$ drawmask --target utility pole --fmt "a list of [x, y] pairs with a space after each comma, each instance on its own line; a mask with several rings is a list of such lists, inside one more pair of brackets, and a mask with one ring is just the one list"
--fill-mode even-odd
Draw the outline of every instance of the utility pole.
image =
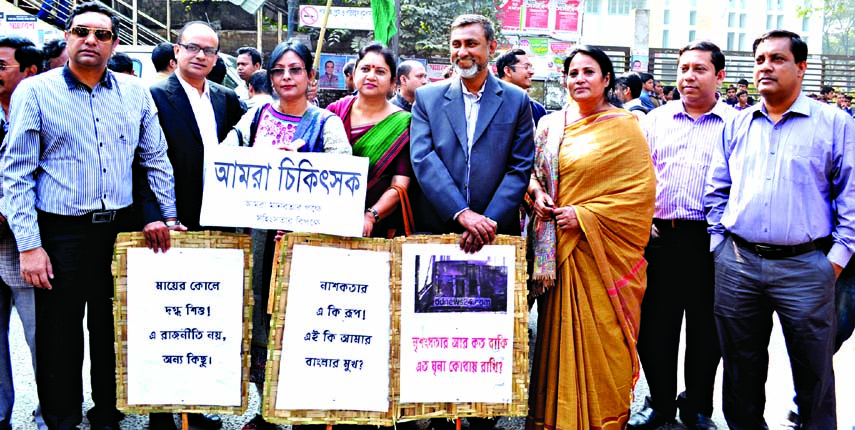
[[287, 4], [288, 6], [287, 33], [287, 39], [291, 39], [294, 35], [295, 30], [298, 24], [298, 20], [297, 20], [299, 9], [299, 0], [288, 0]]
[[399, 44], [401, 32], [401, 0], [395, 0], [395, 25], [397, 30], [390, 43], [393, 54], [397, 59], [399, 56]]

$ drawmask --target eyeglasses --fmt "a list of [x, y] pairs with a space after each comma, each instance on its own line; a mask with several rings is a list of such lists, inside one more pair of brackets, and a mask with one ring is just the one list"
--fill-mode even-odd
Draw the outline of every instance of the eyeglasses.
[[87, 38], [91, 32], [94, 32], [95, 38], [99, 41], [105, 42], [113, 40], [114, 34], [111, 30], [100, 28], [95, 28], [80, 26], [75, 26], [70, 29], [71, 33], [81, 38]]
[[210, 47], [204, 48], [196, 44], [192, 43], [185, 44], [179, 43], [177, 44], [182, 47], [186, 50], [191, 54], [195, 55], [202, 51], [204, 52], [205, 56], [210, 57], [216, 56], [218, 53], [218, 48], [214, 48]]
[[16, 67], [20, 67], [20, 64], [0, 64], [0, 72], [5, 71], [8, 69], [11, 69]]
[[521, 68], [525, 71], [529, 71], [529, 70], [533, 69], [533, 65], [529, 63], [524, 63], [526, 64], [517, 64], [509, 66], [508, 67], [512, 68], [512, 70], [516, 71], [516, 67], [520, 67]]
[[274, 68], [269, 71], [271, 77], [275, 78], [279, 78], [283, 76], [286, 71], [288, 72], [289, 76], [298, 76], [306, 69], [303, 67], [289, 67], [287, 68]]

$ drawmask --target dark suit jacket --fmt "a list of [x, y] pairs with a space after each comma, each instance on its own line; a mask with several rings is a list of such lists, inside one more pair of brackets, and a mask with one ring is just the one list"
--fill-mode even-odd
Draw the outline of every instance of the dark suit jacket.
[[[175, 173], [175, 184], [176, 206], [179, 220], [191, 231], [200, 230], [199, 221], [202, 201], [204, 149], [199, 128], [187, 95], [176, 75], [172, 74], [169, 78], [159, 82], [151, 87], [151, 93], [158, 111], [160, 123], [168, 144], [167, 154]], [[217, 123], [218, 138], [221, 142], [245, 112], [245, 108], [233, 90], [209, 81], [210, 95]], [[144, 216], [150, 212], [144, 204], [142, 211]], [[149, 200], [143, 196], [141, 200]], [[149, 223], [154, 220], [144, 220]]]
[[529, 183], [534, 151], [532, 114], [528, 95], [519, 88], [501, 81], [489, 73], [483, 92], [471, 150], [471, 173], [467, 165], [468, 156], [467, 127], [460, 78], [454, 78], [419, 88], [416, 92], [410, 135], [411, 155], [414, 172], [422, 191], [414, 203], [415, 218], [418, 231], [434, 233], [462, 232], [462, 227], [452, 217], [465, 207], [497, 221], [499, 234], [520, 234], [519, 208]]

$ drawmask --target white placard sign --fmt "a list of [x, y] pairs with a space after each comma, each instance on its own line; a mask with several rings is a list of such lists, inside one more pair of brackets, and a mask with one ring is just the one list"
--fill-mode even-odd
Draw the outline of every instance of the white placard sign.
[[303, 153], [270, 149], [220, 146], [205, 147], [205, 175], [200, 224], [206, 226], [241, 227], [276, 229], [354, 237], [362, 237], [367, 180], [368, 158], [339, 154]]
[[[331, 7], [327, 27], [337, 29], [368, 30], [374, 30], [372, 11], [369, 7]], [[320, 28], [323, 24], [327, 8], [325, 6], [313, 5], [301, 5], [299, 10], [300, 22], [300, 26]]]
[[390, 296], [390, 252], [383, 252], [296, 245], [293, 249], [283, 336], [276, 409], [291, 410], [345, 410], [386, 412], [389, 408]]
[[146, 248], [128, 248], [127, 254], [127, 360], [129, 405], [174, 405], [241, 406], [242, 360], [241, 349], [243, 329], [244, 289], [244, 253], [238, 249], [197, 249], [172, 247], [167, 253], [156, 253]]
[[486, 246], [476, 254], [464, 254], [456, 244], [402, 244], [401, 292], [400, 403], [466, 402], [511, 403], [512, 399], [515, 248], [510, 245]]

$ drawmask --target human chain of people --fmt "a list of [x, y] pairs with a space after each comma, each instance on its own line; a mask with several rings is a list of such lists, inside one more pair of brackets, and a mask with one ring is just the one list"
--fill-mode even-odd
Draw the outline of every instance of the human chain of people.
[[[149, 87], [128, 74], [116, 49], [120, 30], [115, 12], [98, 2], [79, 3], [68, 15], [59, 63], [22, 36], [0, 35], [1, 148], [0, 228], [2, 309], [18, 308], [33, 358], [40, 405], [34, 416], [38, 429], [70, 430], [81, 424], [83, 317], [87, 318], [94, 406], [86, 415], [92, 429], [118, 429], [124, 416], [117, 406], [116, 329], [112, 264], [120, 232], [141, 231], [150, 254], [175, 255], [173, 240], [188, 233], [251, 227], [260, 275], [252, 277], [252, 315], [226, 304], [239, 301], [242, 270], [234, 279], [161, 277], [146, 284], [158, 301], [140, 338], [158, 349], [154, 365], [214, 373], [248, 351], [250, 380], [264, 398], [271, 333], [274, 249], [290, 231], [385, 239], [415, 234], [457, 236], [454, 253], [415, 258], [403, 308], [393, 310], [422, 324], [401, 339], [400, 357], [413, 382], [431, 374], [439, 385], [488, 381], [501, 399], [510, 399], [514, 337], [478, 321], [513, 321], [513, 266], [495, 256], [476, 260], [495, 248], [498, 235], [525, 236], [529, 309], [536, 304], [538, 333], [528, 387], [526, 430], [593, 428], [651, 430], [679, 422], [690, 429], [713, 430], [713, 390], [719, 363], [723, 370], [722, 410], [730, 430], [764, 430], [769, 337], [774, 313], [782, 323], [795, 391], [789, 425], [795, 429], [836, 429], [838, 424], [833, 357], [855, 329], [855, 277], [848, 265], [855, 248], [855, 130], [850, 97], [825, 84], [818, 95], [805, 94], [802, 85], [808, 69], [808, 45], [799, 34], [781, 28], [758, 35], [753, 44], [753, 81], [727, 75], [725, 54], [713, 41], [691, 41], [679, 50], [675, 86], [667, 87], [643, 70], [617, 74], [609, 56], [599, 47], [575, 44], [559, 65], [568, 102], [551, 114], [528, 95], [535, 69], [527, 51], [514, 46], [496, 58], [498, 43], [492, 20], [476, 13], [456, 16], [449, 32], [450, 69], [444, 79], [429, 83], [424, 63], [398, 60], [382, 42], [362, 45], [344, 77], [348, 95], [324, 107], [317, 104], [319, 72], [308, 44], [296, 38], [280, 43], [269, 54], [242, 47], [237, 56], [246, 96], [211, 80], [220, 47], [219, 33], [206, 22], [186, 22], [173, 43], [160, 44], [151, 54], [160, 78]], [[372, 305], [392, 310], [391, 283], [369, 281], [358, 269], [342, 276], [339, 258], [368, 258], [351, 248], [326, 260], [317, 250], [301, 250], [315, 266], [312, 281], [290, 289], [312, 321], [291, 333], [301, 348], [287, 375], [310, 378], [373, 376], [388, 371], [389, 318]], [[9, 427], [14, 395], [8, 351], [0, 356], [0, 413], [0, 428]], [[228, 309], [239, 323], [252, 316], [253, 330], [243, 347], [221, 313]], [[677, 357], [684, 316], [686, 321], [685, 391], [677, 393]], [[407, 386], [406, 400], [447, 402], [439, 389]], [[641, 409], [631, 410], [632, 392], [642, 368], [651, 391]], [[371, 406], [349, 399], [360, 410], [375, 411], [390, 399], [388, 386], [371, 392]], [[171, 413], [151, 413], [150, 429], [176, 430]], [[376, 249], [368, 261], [383, 269], [402, 262]], [[199, 425], [217, 429], [223, 422], [215, 414], [190, 414]], [[244, 429], [272, 429], [261, 408]], [[496, 417], [470, 421], [473, 430], [492, 429]], [[447, 430], [450, 423], [434, 418], [433, 430]], [[446, 325], [459, 320], [472, 335]], [[193, 263], [216, 255], [199, 253]], [[239, 253], [228, 261], [243, 266]]]

